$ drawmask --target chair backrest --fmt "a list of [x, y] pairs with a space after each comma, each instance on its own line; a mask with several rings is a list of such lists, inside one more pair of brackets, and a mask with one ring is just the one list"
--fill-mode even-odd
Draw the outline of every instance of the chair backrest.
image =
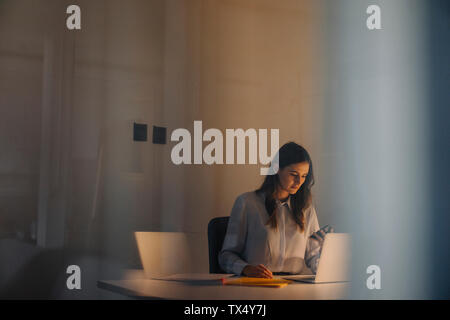
[[220, 251], [221, 251], [226, 233], [228, 225], [229, 217], [218, 217], [211, 220], [208, 225], [208, 236], [209, 258], [209, 269], [210, 273], [226, 273], [221, 268], [219, 264], [218, 257]]

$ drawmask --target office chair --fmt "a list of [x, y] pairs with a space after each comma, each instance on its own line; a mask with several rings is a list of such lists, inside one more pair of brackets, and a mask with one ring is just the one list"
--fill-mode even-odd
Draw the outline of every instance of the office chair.
[[227, 273], [222, 270], [219, 264], [218, 257], [220, 251], [221, 251], [226, 233], [229, 219], [229, 217], [218, 217], [211, 220], [208, 225], [208, 236], [209, 258], [209, 272], [212, 273]]

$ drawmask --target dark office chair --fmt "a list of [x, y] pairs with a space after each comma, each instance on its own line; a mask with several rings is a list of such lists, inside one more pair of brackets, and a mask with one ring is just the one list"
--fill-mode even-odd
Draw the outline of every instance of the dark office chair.
[[221, 251], [224, 239], [226, 234], [229, 218], [230, 217], [218, 217], [211, 220], [208, 225], [208, 236], [209, 258], [209, 273], [227, 273], [222, 270], [219, 264], [218, 257], [220, 251]]

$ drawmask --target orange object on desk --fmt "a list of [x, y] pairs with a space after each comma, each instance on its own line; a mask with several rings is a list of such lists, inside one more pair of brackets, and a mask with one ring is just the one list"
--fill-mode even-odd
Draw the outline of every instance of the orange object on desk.
[[229, 285], [252, 286], [274, 287], [278, 288], [283, 287], [291, 283], [292, 282], [291, 280], [279, 279], [256, 278], [250, 277], [241, 277], [236, 279], [230, 278], [223, 278], [222, 280], [222, 284], [225, 285]]

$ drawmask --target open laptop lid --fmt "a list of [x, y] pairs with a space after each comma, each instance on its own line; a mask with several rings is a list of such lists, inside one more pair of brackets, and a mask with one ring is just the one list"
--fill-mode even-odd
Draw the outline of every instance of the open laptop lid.
[[156, 276], [164, 276], [182, 273], [190, 273], [192, 270], [190, 249], [188, 243], [188, 236], [186, 233], [176, 232], [135, 232], [135, 236], [141, 261], [147, 278], [153, 278]]
[[349, 234], [345, 233], [328, 233], [325, 237], [318, 268], [316, 275], [315, 282], [333, 282], [350, 281], [351, 250], [351, 238]]

